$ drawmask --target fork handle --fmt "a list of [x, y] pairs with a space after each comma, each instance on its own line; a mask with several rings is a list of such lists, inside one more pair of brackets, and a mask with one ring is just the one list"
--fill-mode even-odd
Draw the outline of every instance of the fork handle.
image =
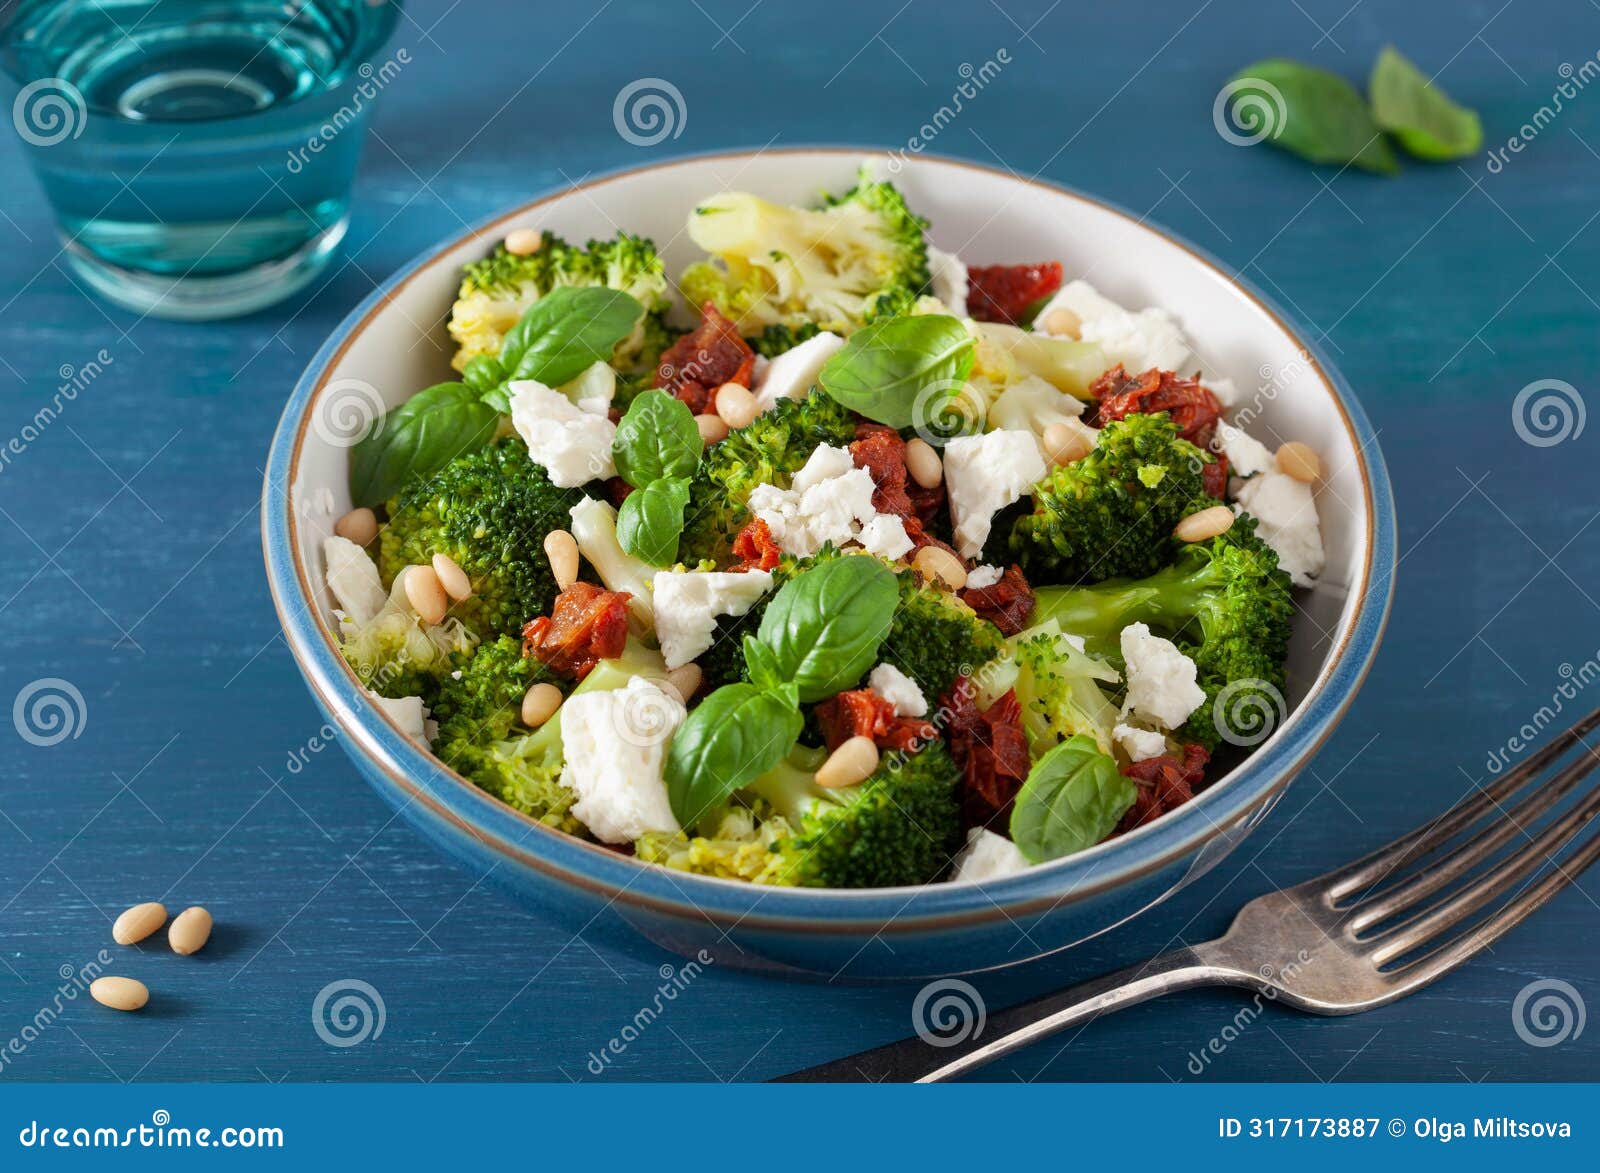
[[1098, 1016], [1175, 991], [1225, 983], [1230, 972], [1203, 959], [1193, 948], [1183, 947], [1107, 975], [1013, 1006], [989, 1016], [976, 1033], [950, 1045], [932, 1044], [919, 1035], [784, 1076], [777, 1082], [941, 1082], [966, 1074], [1016, 1050]]

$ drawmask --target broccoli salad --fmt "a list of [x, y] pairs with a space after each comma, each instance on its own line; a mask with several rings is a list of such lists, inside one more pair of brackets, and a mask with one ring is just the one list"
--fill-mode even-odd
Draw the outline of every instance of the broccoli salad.
[[379, 709], [466, 779], [535, 821], [660, 866], [757, 884], [849, 888], [989, 881], [1090, 847], [1182, 805], [1262, 738], [1282, 711], [1295, 588], [1310, 586], [1324, 567], [1315, 496], [1322, 465], [1303, 442], [1269, 448], [1229, 406], [1234, 389], [1201, 366], [1172, 314], [1118, 305], [1055, 262], [982, 265], [937, 249], [898, 189], [864, 175], [854, 189], [807, 207], [781, 206], [753, 194], [720, 192], [689, 211], [686, 232], [706, 255], [670, 280], [651, 241], [627, 233], [577, 246], [548, 231], [520, 229], [464, 271], [449, 323], [457, 377], [416, 392], [351, 450], [352, 509], [323, 548], [342, 652]]

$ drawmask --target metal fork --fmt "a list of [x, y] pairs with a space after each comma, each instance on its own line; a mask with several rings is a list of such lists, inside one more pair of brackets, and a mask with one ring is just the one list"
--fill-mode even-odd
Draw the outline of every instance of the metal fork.
[[[788, 1075], [783, 1081], [938, 1082], [966, 1074], [1032, 1043], [1110, 1012], [1176, 991], [1211, 985], [1254, 989], [1267, 999], [1322, 1016], [1352, 1014], [1385, 1005], [1432, 983], [1501, 937], [1574, 880], [1600, 855], [1600, 834], [1592, 835], [1560, 859], [1556, 858], [1600, 812], [1600, 788], [1593, 788], [1541, 827], [1537, 826], [1600, 762], [1600, 753], [1583, 739], [1600, 724], [1599, 708], [1512, 770], [1432, 820], [1379, 850], [1313, 880], [1256, 898], [1241, 909], [1226, 934], [1214, 941], [1172, 950], [1143, 963], [1009, 1008], [981, 1020], [969, 1015], [963, 1026], [978, 1029], [954, 1042], [932, 1032]], [[1583, 753], [1507, 808], [1504, 803], [1581, 741]]]

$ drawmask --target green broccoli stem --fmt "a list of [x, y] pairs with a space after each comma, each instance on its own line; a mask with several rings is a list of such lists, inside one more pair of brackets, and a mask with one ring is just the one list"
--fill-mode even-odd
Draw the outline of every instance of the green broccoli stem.
[[1170, 632], [1180, 630], [1193, 618], [1204, 613], [1208, 605], [1207, 592], [1213, 588], [1215, 562], [1207, 562], [1199, 571], [1174, 566], [1145, 578], [1134, 580], [1112, 580], [1085, 587], [1056, 586], [1036, 588], [1032, 624], [1037, 625], [1054, 620], [1062, 631], [1081, 636], [1091, 654], [1117, 653], [1120, 631], [1130, 624], [1142, 622], [1153, 628]]

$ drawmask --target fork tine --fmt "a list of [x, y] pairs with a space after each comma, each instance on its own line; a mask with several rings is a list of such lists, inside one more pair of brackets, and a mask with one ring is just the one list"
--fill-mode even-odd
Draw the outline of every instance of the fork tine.
[[1516, 852], [1507, 857], [1466, 887], [1418, 916], [1381, 935], [1372, 958], [1378, 966], [1424, 944], [1444, 930], [1453, 927], [1503, 893], [1513, 884], [1549, 862], [1564, 876], [1563, 883], [1570, 882], [1577, 872], [1569, 873], [1552, 857], [1584, 829], [1600, 812], [1600, 789], [1596, 789]]
[[1394, 975], [1406, 993], [1432, 982], [1492, 944], [1542, 906], [1563, 888], [1572, 882], [1600, 857], [1600, 834], [1596, 834], [1580, 849], [1516, 898], [1474, 928], [1397, 971]]
[[1537, 819], [1554, 806], [1600, 763], [1600, 756], [1591, 750], [1582, 758], [1568, 765], [1548, 782], [1541, 785], [1515, 806], [1445, 858], [1377, 896], [1361, 900], [1353, 906], [1346, 922], [1349, 929], [1356, 934], [1418, 904], [1422, 900], [1468, 873], [1518, 833], [1533, 825]]
[[1352, 891], [1387, 876], [1405, 864], [1435, 849], [1528, 782], [1534, 776], [1600, 725], [1600, 708], [1596, 708], [1513, 770], [1455, 805], [1434, 820], [1403, 835], [1389, 844], [1323, 876], [1313, 883], [1324, 888], [1331, 899], [1337, 901]]

